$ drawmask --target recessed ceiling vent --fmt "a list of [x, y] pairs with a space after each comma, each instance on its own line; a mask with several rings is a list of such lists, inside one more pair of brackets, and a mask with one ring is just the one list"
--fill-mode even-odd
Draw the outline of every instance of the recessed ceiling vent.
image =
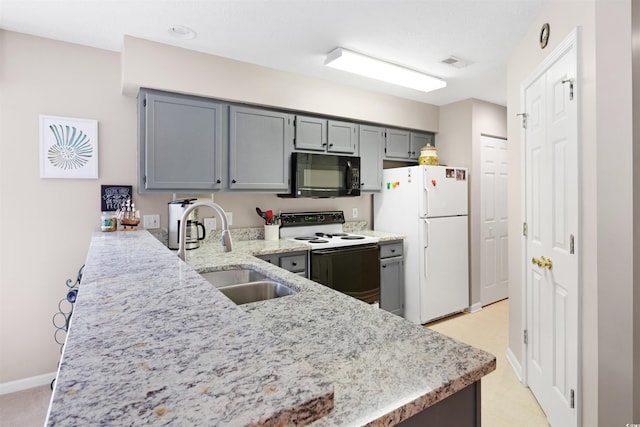
[[463, 68], [471, 64], [471, 62], [462, 59], [454, 56], [450, 56], [440, 62], [451, 66], [457, 68]]

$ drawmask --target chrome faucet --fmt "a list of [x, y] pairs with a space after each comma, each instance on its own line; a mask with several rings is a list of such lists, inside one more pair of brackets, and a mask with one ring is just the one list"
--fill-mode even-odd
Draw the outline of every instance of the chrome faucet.
[[222, 226], [222, 245], [225, 252], [230, 252], [232, 249], [232, 242], [230, 233], [228, 227], [228, 222], [226, 214], [222, 207], [213, 202], [205, 202], [201, 201], [189, 205], [185, 210], [181, 218], [179, 232], [179, 242], [178, 257], [184, 261], [185, 259], [185, 243], [186, 239], [184, 238], [186, 231], [186, 227], [188, 215], [195, 209], [201, 206], [208, 206], [215, 210], [221, 220]]

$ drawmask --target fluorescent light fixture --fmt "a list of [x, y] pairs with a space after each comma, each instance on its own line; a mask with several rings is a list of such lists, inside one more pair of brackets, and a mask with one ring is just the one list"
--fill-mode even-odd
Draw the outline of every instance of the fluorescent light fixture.
[[427, 92], [446, 87], [446, 82], [441, 79], [381, 60], [377, 59], [339, 47], [335, 49], [327, 55], [325, 62], [327, 66], [405, 87]]

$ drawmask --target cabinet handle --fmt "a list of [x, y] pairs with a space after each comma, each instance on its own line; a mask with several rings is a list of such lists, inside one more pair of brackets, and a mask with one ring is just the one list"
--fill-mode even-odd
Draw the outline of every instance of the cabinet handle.
[[295, 266], [293, 267], [297, 266], [297, 263], [296, 262], [292, 262], [292, 266]]
[[333, 147], [334, 144], [332, 143], [330, 144], [329, 145], [330, 148]]
[[217, 179], [216, 183], [219, 184], [221, 183], [221, 180], [219, 179]]
[[232, 181], [232, 183], [236, 184], [234, 183], [238, 182], [234, 179]]
[[325, 142], [323, 143], [322, 144], [323, 147], [327, 146], [327, 143]]
[[382, 268], [386, 268], [388, 266], [384, 265], [383, 264]]
[[391, 253], [395, 253], [396, 251], [393, 249], [391, 249]]

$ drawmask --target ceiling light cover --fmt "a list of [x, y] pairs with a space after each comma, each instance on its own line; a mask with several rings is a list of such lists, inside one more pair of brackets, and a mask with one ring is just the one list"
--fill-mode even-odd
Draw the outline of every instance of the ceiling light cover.
[[446, 82], [441, 79], [384, 61], [380, 60], [342, 48], [337, 48], [328, 54], [325, 61], [325, 65], [371, 78], [391, 83], [397, 85], [427, 92], [446, 87]]
[[182, 39], [189, 40], [193, 39], [198, 35], [195, 31], [187, 27], [180, 25], [173, 25], [168, 28], [168, 33], [174, 37]]

